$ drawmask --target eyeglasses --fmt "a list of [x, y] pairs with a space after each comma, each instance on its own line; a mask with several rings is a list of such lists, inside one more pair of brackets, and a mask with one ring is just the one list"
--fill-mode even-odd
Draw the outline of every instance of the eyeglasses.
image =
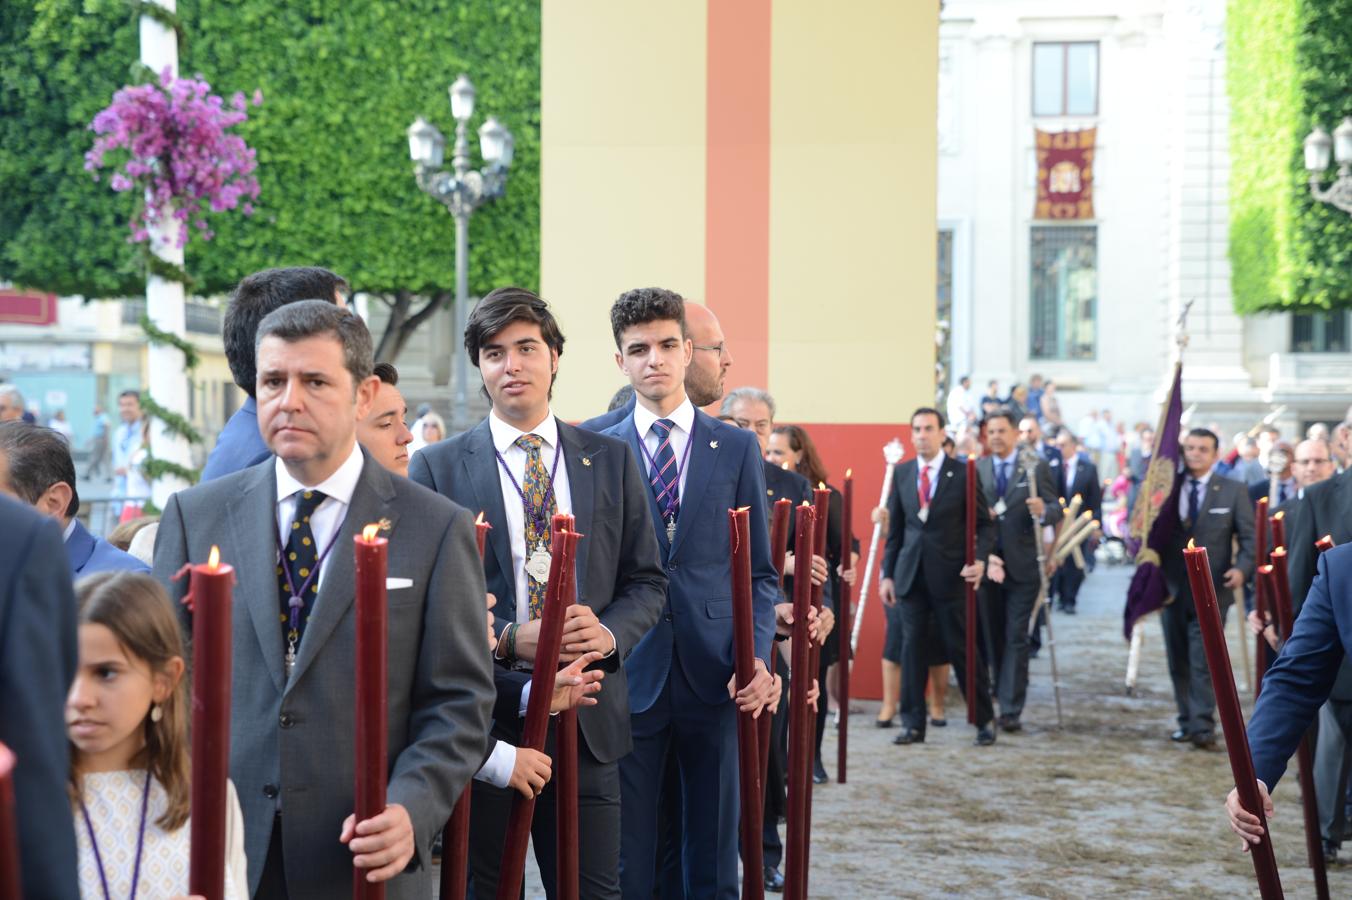
[[693, 349], [698, 350], [702, 350], [715, 353], [721, 357], [726, 351], [726, 341], [718, 344], [709, 346], [693, 345]]

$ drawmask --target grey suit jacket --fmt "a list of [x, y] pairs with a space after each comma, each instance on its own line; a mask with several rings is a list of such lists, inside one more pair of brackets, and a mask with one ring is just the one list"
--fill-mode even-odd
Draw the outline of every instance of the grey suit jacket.
[[[647, 487], [627, 442], [557, 422], [577, 531], [583, 535], [577, 550], [577, 602], [590, 606], [616, 640], [616, 654], [593, 665], [607, 671], [596, 705], [579, 709], [579, 729], [596, 759], [603, 763], [614, 762], [631, 750], [628, 691], [623, 661], [657, 621], [665, 601], [667, 578], [660, 562], [657, 540], [650, 518]], [[515, 576], [497, 459], [487, 418], [471, 430], [420, 450], [410, 462], [411, 479], [485, 515], [491, 526], [483, 565], [489, 589], [500, 599], [494, 626], [500, 630], [514, 620]], [[495, 718], [494, 737], [519, 745], [521, 720], [514, 714]]]
[[[179, 600], [189, 583], [171, 579], [186, 561], [203, 562], [214, 543], [235, 570], [230, 769], [243, 809], [251, 894], [258, 887], [277, 809], [281, 810], [287, 883], [292, 898], [335, 898], [351, 894], [351, 853], [337, 840], [344, 819], [354, 811], [354, 538], [365, 524], [389, 520], [389, 578], [411, 578], [413, 586], [388, 593], [388, 801], [407, 808], [415, 831], [416, 851], [408, 870], [387, 883], [387, 897], [397, 900], [431, 897], [430, 846], [484, 755], [494, 691], [485, 631], [484, 583], [475, 544], [472, 516], [446, 499], [387, 472], [363, 451], [366, 462], [339, 532], [289, 681], [284, 680], [282, 635], [276, 569], [276, 480], [273, 460], [175, 494], [166, 507], [156, 540], [155, 573]], [[190, 636], [190, 614], [183, 612], [184, 626]]]
[[[1202, 494], [1200, 509], [1191, 532], [1183, 524], [1176, 528], [1168, 549], [1161, 559], [1169, 595], [1188, 605], [1192, 605], [1192, 595], [1181, 553], [1191, 538], [1197, 546], [1206, 548], [1219, 603], [1224, 607], [1233, 601], [1233, 592], [1222, 584], [1225, 571], [1233, 567], [1239, 568], [1249, 578], [1253, 573], [1255, 557], [1254, 526], [1254, 511], [1245, 485], [1237, 480], [1223, 477], [1213, 472]], [[1186, 481], [1173, 493], [1175, 497], [1187, 493]], [[1168, 514], [1178, 517], [1178, 506], [1173, 502]], [[1237, 553], [1232, 551], [1232, 541], [1238, 545]]]
[[[1014, 472], [1010, 473], [1004, 497], [1005, 511], [994, 515], [998, 550], [992, 550], [1003, 559], [1007, 580], [1022, 583], [1037, 583], [1041, 578], [1037, 561], [1037, 542], [1041, 540], [1041, 531], [1025, 504], [1031, 495], [1024, 458], [1021, 454], [1016, 459]], [[1042, 524], [1055, 526], [1062, 518], [1057, 483], [1045, 458], [1038, 453], [1036, 471], [1036, 493], [1046, 505]], [[977, 461], [977, 470], [982, 492], [978, 502], [985, 502], [988, 508], [995, 510], [1001, 497], [997, 496], [994, 457], [986, 456]]]
[[1313, 581], [1319, 554], [1315, 547], [1315, 541], [1328, 534], [1338, 546], [1352, 541], [1352, 468], [1332, 478], [1308, 487], [1299, 503], [1299, 513], [1288, 518], [1286, 529], [1288, 544], [1288, 567], [1293, 599], [1299, 609]]

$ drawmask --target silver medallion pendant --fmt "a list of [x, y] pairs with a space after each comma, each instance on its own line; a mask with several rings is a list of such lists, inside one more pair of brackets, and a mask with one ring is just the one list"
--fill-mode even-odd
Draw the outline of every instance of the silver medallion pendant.
[[997, 501], [994, 507], [994, 512], [996, 517], [1004, 516], [1007, 511], [1007, 506], [1005, 500], [1002, 498]]
[[674, 543], [674, 539], [676, 531], [676, 521], [674, 516], [668, 518], [666, 525], [666, 533], [669, 544]]
[[288, 647], [284, 659], [284, 671], [285, 679], [289, 680], [293, 672], [296, 662], [296, 653], [294, 641]]
[[537, 547], [527, 560], [525, 567], [527, 573], [534, 581], [544, 583], [548, 577], [552, 559], [550, 552], [541, 547]]
[[918, 517], [922, 523], [926, 523], [929, 517], [929, 507], [921, 507], [918, 511]]

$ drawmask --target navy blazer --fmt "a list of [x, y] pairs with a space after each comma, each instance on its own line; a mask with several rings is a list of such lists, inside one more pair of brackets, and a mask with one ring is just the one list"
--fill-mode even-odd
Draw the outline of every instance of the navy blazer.
[[104, 571], [150, 572], [150, 567], [136, 557], [119, 549], [106, 541], [91, 534], [77, 518], [74, 523], [74, 528], [65, 543], [65, 547], [72, 577], [77, 578]]
[[[591, 606], [600, 621], [614, 635], [617, 653], [594, 664], [610, 673], [603, 683], [596, 705], [579, 709], [579, 727], [592, 753], [601, 762], [614, 762], [632, 749], [625, 678], [619, 666], [658, 619], [665, 597], [666, 577], [658, 560], [657, 541], [648, 524], [645, 498], [650, 494], [629, 448], [622, 441], [581, 430], [558, 420], [557, 425], [577, 531], [584, 536], [577, 546], [577, 602]], [[472, 510], [481, 511], [491, 526], [483, 559], [487, 589], [499, 599], [493, 625], [498, 632], [515, 619], [516, 582], [497, 459], [487, 418], [472, 429], [414, 453], [410, 465], [410, 478]], [[495, 708], [494, 738], [519, 744], [521, 722], [516, 706], [505, 700]], [[500, 675], [497, 679], [499, 697], [514, 686]], [[519, 698], [520, 684], [513, 688]]]
[[64, 717], [66, 695], [75, 673], [77, 658], [75, 599], [58, 523], [27, 506], [0, 495], [0, 532], [7, 538], [0, 545], [0, 698], [0, 739], [17, 757], [14, 783], [23, 897], [78, 900], [76, 839], [66, 786], [69, 775], [68, 745]]
[[598, 433], [608, 430], [631, 416], [634, 410], [636, 402], [632, 395], [627, 403], [615, 409], [580, 423], [578, 427], [584, 430]]
[[[688, 467], [674, 542], [668, 545], [665, 525], [650, 489], [647, 493], [650, 518], [670, 583], [661, 618], [626, 660], [631, 712], [638, 714], [649, 709], [661, 694], [670, 675], [673, 655], [678, 650], [683, 673], [698, 697], [709, 706], [730, 702], [726, 687], [733, 674], [733, 645], [731, 563], [727, 510], [749, 507], [756, 654], [769, 665], [775, 622], [774, 605], [778, 597], [778, 578], [770, 558], [763, 460], [754, 434], [719, 421], [695, 408]], [[637, 460], [643, 456], [632, 414], [603, 433], [627, 441]]]
[[203, 469], [200, 481], [205, 482], [254, 466], [270, 457], [271, 453], [263, 440], [259, 430], [255, 398], [249, 396], [243, 404], [230, 418], [220, 433]]
[[1352, 590], [1352, 545], [1341, 545], [1317, 557], [1317, 572], [1291, 636], [1263, 677], [1263, 688], [1247, 730], [1257, 777], [1273, 790], [1321, 705], [1329, 696], [1342, 663], [1352, 645], [1352, 608], [1344, 601]]

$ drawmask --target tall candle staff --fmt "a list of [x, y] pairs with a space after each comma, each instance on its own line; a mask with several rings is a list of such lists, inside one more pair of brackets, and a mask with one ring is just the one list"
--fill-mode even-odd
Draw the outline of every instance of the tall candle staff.
[[[836, 639], [838, 643], [838, 717], [837, 780], [841, 785], [847, 782], [848, 723], [850, 700], [850, 649], [852, 592], [851, 584], [842, 577], [840, 583], [840, 596], [837, 603], [839, 624]], [[852, 470], [847, 469], [843, 487], [841, 547], [843, 564], [848, 568], [853, 565], [853, 485]]]
[[1262, 900], [1281, 900], [1283, 895], [1267, 822], [1259, 792], [1243, 717], [1226, 644], [1224, 628], [1205, 547], [1195, 547], [1191, 540], [1184, 552], [1184, 560], [1193, 596], [1234, 780], [1241, 806], [1257, 818], [1263, 833], [1258, 843], [1249, 846]]
[[[874, 524], [862, 580], [859, 590], [859, 606], [856, 611], [850, 646], [852, 651], [857, 650], [860, 632], [869, 595], [869, 589], [877, 561], [877, 555], [882, 535], [883, 523], [879, 521]], [[892, 486], [895, 467], [903, 458], [904, 448], [899, 438], [895, 438], [883, 447], [886, 467], [878, 506], [882, 508], [886, 507]], [[897, 527], [902, 527], [902, 523], [897, 523]]]
[[[387, 602], [388, 539], [379, 536], [380, 525], [368, 524], [354, 540], [356, 587], [355, 610], [356, 642], [355, 676], [356, 680], [355, 820], [362, 823], [385, 810], [388, 773], [387, 725], [388, 635]], [[367, 882], [365, 870], [353, 869], [353, 900], [384, 900], [385, 884]]]
[[[764, 896], [762, 830], [764, 795], [760, 778], [760, 754], [758, 750], [758, 726], [751, 712], [738, 710], [737, 715], [740, 809], [740, 841], [743, 864], [742, 897], [746, 900], [761, 900]], [[728, 509], [731, 562], [734, 641], [734, 657], [737, 691], [745, 689], [755, 677], [755, 647], [750, 549], [749, 508]], [[768, 710], [762, 710], [761, 717], [768, 718]]]
[[235, 578], [233, 567], [221, 563], [219, 549], [213, 545], [206, 564], [191, 566], [189, 598], [192, 606], [193, 674], [192, 686], [191, 759], [189, 892], [213, 900], [224, 897], [226, 845], [227, 785], [229, 761], [232, 660], [232, 595]]
[[793, 609], [794, 613], [791, 650], [791, 670], [794, 679], [789, 699], [789, 740], [787, 828], [784, 898], [788, 900], [806, 899], [807, 797], [810, 790], [811, 742], [801, 738], [811, 725], [805, 685], [798, 674], [809, 671], [810, 639], [808, 631], [808, 611], [812, 604], [810, 566], [813, 544], [814, 508], [805, 502], [796, 509], [795, 542], [796, 570], [803, 565], [801, 573], [795, 576]]

